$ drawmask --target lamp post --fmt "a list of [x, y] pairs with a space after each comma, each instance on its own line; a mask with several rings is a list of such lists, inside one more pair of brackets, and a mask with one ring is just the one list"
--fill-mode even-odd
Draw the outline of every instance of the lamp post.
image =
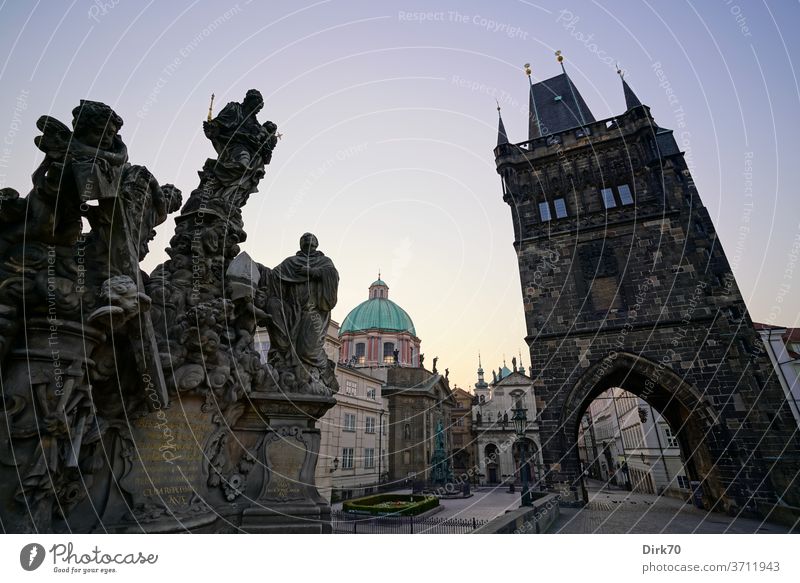
[[527, 426], [527, 422], [526, 409], [520, 407], [513, 410], [513, 418], [512, 418], [516, 435], [520, 446], [520, 453], [521, 457], [520, 466], [520, 472], [522, 484], [521, 502], [521, 506], [532, 506], [531, 494], [529, 487], [529, 466], [527, 456], [527, 445], [525, 439], [525, 434]]

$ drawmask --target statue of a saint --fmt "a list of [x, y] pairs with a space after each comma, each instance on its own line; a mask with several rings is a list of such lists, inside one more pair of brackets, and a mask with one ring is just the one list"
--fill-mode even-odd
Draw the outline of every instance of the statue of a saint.
[[293, 256], [286, 259], [269, 274], [269, 288], [266, 306], [266, 323], [271, 341], [270, 361], [282, 375], [289, 374], [294, 376], [280, 379], [287, 389], [295, 383], [303, 384], [312, 380], [322, 379], [324, 384], [331, 384], [324, 378], [327, 373], [333, 373], [324, 349], [324, 341], [330, 319], [330, 314], [337, 302], [339, 275], [332, 261], [317, 249], [319, 241], [312, 233], [305, 233], [300, 240], [300, 250]]

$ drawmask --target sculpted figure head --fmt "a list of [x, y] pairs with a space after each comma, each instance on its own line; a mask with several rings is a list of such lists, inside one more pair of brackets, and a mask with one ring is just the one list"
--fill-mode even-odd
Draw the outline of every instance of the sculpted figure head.
[[314, 234], [310, 233], [305, 233], [300, 240], [300, 250], [304, 253], [309, 255], [318, 249], [318, 240]]
[[257, 89], [249, 89], [247, 92], [242, 105], [246, 113], [254, 116], [256, 114], [263, 108], [264, 103], [262, 95]]
[[118, 115], [106, 104], [99, 102], [87, 100], [81, 100], [79, 105], [72, 110], [73, 118], [72, 124], [75, 138], [84, 144], [106, 150], [111, 150], [113, 141], [123, 124], [122, 118]]

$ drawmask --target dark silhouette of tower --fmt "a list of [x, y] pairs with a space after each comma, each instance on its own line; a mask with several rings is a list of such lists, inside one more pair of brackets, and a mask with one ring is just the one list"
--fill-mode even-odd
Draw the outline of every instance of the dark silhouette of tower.
[[711, 220], [698, 194], [684, 156], [670, 130], [659, 126], [623, 77], [624, 113], [597, 122], [570, 77], [565, 73], [530, 86], [530, 120], [527, 142], [510, 143], [501, 117], [495, 154], [504, 199], [511, 208], [532, 366], [535, 378], [547, 486], [568, 482], [580, 499], [581, 478], [576, 437], [581, 415], [596, 395], [611, 387], [621, 387], [645, 399], [664, 416], [677, 436], [690, 480], [700, 482], [706, 507], [733, 512], [744, 511], [794, 521], [791, 513], [799, 508], [797, 427], [752, 323]]

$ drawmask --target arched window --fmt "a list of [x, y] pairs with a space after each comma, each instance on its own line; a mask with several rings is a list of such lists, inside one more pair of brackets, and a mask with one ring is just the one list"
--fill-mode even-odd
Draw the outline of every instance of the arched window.
[[383, 363], [390, 364], [394, 363], [394, 356], [395, 344], [391, 342], [386, 342], [383, 346]]

